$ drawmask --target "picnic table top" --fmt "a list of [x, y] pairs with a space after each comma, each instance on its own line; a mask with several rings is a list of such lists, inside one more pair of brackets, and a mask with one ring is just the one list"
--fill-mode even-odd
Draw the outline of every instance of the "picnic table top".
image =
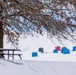
[[0, 50], [7, 51], [22, 51], [19, 49], [10, 49], [0, 48]]

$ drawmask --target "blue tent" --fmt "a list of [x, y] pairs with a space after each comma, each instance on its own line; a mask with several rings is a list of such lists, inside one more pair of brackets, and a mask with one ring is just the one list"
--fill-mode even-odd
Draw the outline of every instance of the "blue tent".
[[54, 49], [53, 52], [54, 53], [58, 53], [58, 50]]
[[36, 52], [32, 52], [32, 57], [37, 57], [38, 55], [38, 53]]
[[68, 47], [62, 47], [61, 52], [61, 53], [66, 54], [70, 54], [70, 50], [68, 49], [66, 48]]
[[62, 47], [61, 52], [62, 53], [66, 50], [68, 49], [66, 47]]
[[76, 51], [76, 46], [74, 46], [72, 51]]
[[67, 48], [64, 52], [63, 50], [63, 54], [70, 54], [70, 50], [68, 49]]
[[44, 53], [44, 50], [41, 46], [38, 50], [39, 52]]

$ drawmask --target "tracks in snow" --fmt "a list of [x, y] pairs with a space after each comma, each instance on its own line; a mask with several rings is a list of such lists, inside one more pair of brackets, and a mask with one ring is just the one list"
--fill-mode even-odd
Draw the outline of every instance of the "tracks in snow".
[[16, 61], [10, 60], [8, 60], [5, 59], [3, 60], [14, 64], [21, 65], [22, 65], [24, 64]]

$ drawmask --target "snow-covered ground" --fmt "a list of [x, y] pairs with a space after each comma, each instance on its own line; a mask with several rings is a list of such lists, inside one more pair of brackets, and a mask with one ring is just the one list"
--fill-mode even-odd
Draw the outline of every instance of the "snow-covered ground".
[[[72, 41], [64, 40], [63, 39], [63, 44], [59, 43], [59, 41], [58, 40], [54, 38], [51, 40], [49, 39], [45, 36], [38, 35], [38, 38], [29, 36], [27, 38], [23, 38], [21, 37], [19, 42], [19, 46], [18, 46], [20, 50], [21, 48], [21, 52], [23, 55], [22, 56], [23, 60], [36, 60], [47, 61], [45, 60], [50, 61], [76, 61], [76, 52], [75, 51], [73, 52], [72, 50], [74, 45], [75, 47], [76, 43], [70, 42]], [[60, 52], [56, 54], [53, 53], [53, 51], [55, 48], [55, 46], [67, 47], [70, 51], [70, 54], [63, 54]], [[4, 46], [4, 48], [15, 48], [9, 44], [5, 43]], [[44, 49], [44, 53], [42, 53], [38, 52], [38, 48], [41, 47], [45, 48]], [[38, 53], [38, 57], [32, 57], [32, 52], [37, 52]], [[19, 59], [19, 57], [15, 57], [15, 59]]]
[[76, 62], [64, 62], [54, 61], [56, 62], [52, 61], [38, 61], [24, 60], [14, 60], [14, 62], [5, 60], [0, 60], [0, 74], [3, 75], [76, 75]]
[[[58, 39], [53, 38], [52, 40], [48, 39], [44, 36], [40, 36], [37, 38], [29, 36], [26, 38], [20, 38], [19, 44], [18, 48], [19, 47], [20, 50], [21, 48], [21, 53], [23, 54], [22, 57], [23, 60], [19, 60], [19, 56], [18, 58], [16, 55], [15, 60], [0, 60], [0, 74], [3, 75], [76, 75], [76, 52], [74, 52], [72, 51], [73, 47], [74, 45], [75, 47], [75, 43], [70, 42], [72, 41], [65, 40], [64, 39], [63, 44], [59, 43], [60, 42], [56, 40]], [[55, 48], [55, 46], [68, 47], [66, 48], [70, 49], [70, 54], [62, 54], [61, 52], [54, 54], [53, 51]], [[6, 39], [4, 42], [4, 48], [14, 48], [11, 44], [5, 43]], [[44, 53], [42, 53], [38, 52], [38, 48], [41, 47], [45, 48], [44, 49]], [[37, 52], [38, 54], [38, 56], [36, 57], [32, 57], [32, 52]]]

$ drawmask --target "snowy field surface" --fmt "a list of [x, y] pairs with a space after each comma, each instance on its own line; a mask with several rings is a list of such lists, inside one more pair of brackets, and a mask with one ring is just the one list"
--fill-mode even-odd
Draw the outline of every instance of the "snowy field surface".
[[[39, 34], [37, 38], [35, 37], [28, 36], [27, 38], [23, 38], [23, 37], [22, 35], [19, 39], [19, 43], [18, 48], [21, 49], [21, 53], [23, 54], [22, 57], [23, 60], [32, 60], [47, 61], [75, 61], [76, 63], [76, 51], [71, 51], [73, 50], [73, 46], [76, 46], [76, 43], [74, 43], [68, 40], [63, 40], [61, 44], [57, 39], [54, 38], [52, 39], [51, 40], [46, 37], [47, 36], [41, 36]], [[61, 52], [57, 53], [53, 53], [53, 51], [55, 48], [55, 46], [66, 47], [70, 50], [70, 54], [62, 54]], [[12, 46], [9, 42], [9, 44], [5, 42], [7, 41], [4, 41], [4, 48], [14, 48], [14, 46]], [[42, 53], [38, 52], [38, 50], [41, 46], [44, 50], [44, 53]], [[37, 52], [38, 54], [38, 56], [36, 57], [32, 57], [32, 52]], [[17, 56], [14, 58], [18, 60], [20, 58]]]
[[52, 61], [39, 61], [25, 60], [15, 60], [11, 61], [5, 60], [0, 60], [0, 74], [3, 75], [76, 75], [76, 62], [66, 62]]
[[[62, 44], [54, 38], [51, 40], [46, 38], [46, 36], [39, 36], [38, 38], [34, 38], [34, 37], [29, 36], [26, 38], [22, 38], [22, 36], [19, 40], [19, 44], [18, 48], [21, 49], [21, 53], [23, 54], [22, 57], [23, 60], [20, 60], [18, 56], [15, 57], [15, 60], [11, 60], [11, 56], [9, 61], [7, 60], [0, 60], [0, 74], [3, 75], [76, 75], [76, 51], [71, 51], [73, 50], [73, 46], [76, 46], [76, 43], [70, 42], [72, 41], [64, 40], [63, 39], [63, 44]], [[66, 47], [70, 50], [70, 54], [62, 54], [61, 52], [55, 53], [53, 53], [53, 51], [55, 48], [55, 46]], [[14, 46], [13, 46], [9, 43], [10, 44], [6, 43], [6, 39], [4, 42], [4, 48], [14, 48]], [[38, 48], [41, 47], [44, 49], [44, 53], [42, 53], [38, 52]], [[37, 52], [38, 54], [38, 56], [36, 57], [32, 57], [32, 52]], [[4, 57], [7, 59], [7, 56]]]

